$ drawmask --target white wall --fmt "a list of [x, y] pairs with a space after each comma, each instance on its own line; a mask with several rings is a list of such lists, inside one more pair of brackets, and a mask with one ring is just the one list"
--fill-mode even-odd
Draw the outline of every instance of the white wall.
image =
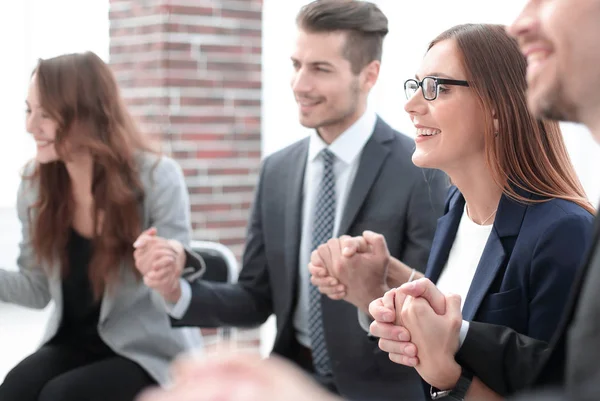
[[49, 58], [63, 53], [90, 50], [94, 51], [103, 59], [108, 60], [109, 39], [108, 34], [108, 0], [21, 0], [3, 4], [3, 21], [0, 25], [0, 43], [4, 53], [0, 71], [0, 87], [2, 91], [0, 98], [0, 108], [3, 112], [3, 128], [0, 137], [0, 184], [3, 188], [0, 192], [0, 207], [13, 207], [19, 180], [19, 172], [24, 163], [34, 155], [34, 143], [24, 129], [24, 115], [27, 86], [31, 72], [39, 58]]
[[[64, 53], [91, 50], [108, 61], [109, 38], [108, 33], [108, 0], [20, 0], [3, 4], [3, 20], [0, 26], [0, 49], [4, 51], [0, 71], [0, 109], [2, 113], [2, 129], [0, 133], [0, 227], [0, 268], [15, 269], [18, 242], [20, 238], [20, 228], [14, 207], [20, 177], [19, 172], [24, 163], [35, 154], [34, 144], [24, 127], [25, 98], [30, 75], [38, 59], [51, 57]], [[8, 370], [36, 348], [51, 307], [43, 311], [35, 311], [0, 303], [0, 384]]]
[[4, 52], [0, 70], [0, 87], [3, 88], [0, 98], [0, 110], [2, 110], [2, 122], [3, 128], [0, 135], [0, 185], [2, 189], [0, 193], [0, 207], [13, 207], [19, 180], [19, 170], [28, 156], [32, 154], [33, 144], [24, 134], [24, 116], [27, 79], [31, 70], [26, 71], [27, 61], [29, 54], [29, 43], [30, 33], [25, 26], [25, 1], [7, 3], [4, 7], [10, 9], [3, 15], [9, 15], [11, 18], [3, 18], [3, 22], [0, 26], [0, 35], [1, 47]]

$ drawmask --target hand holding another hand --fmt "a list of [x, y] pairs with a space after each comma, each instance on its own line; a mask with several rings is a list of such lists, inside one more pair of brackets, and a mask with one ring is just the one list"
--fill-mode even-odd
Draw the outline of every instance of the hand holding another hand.
[[460, 366], [454, 361], [454, 356], [458, 349], [460, 327], [462, 322], [460, 297], [456, 295], [443, 295], [429, 279], [420, 279], [403, 285], [386, 293], [383, 297], [372, 302], [369, 308], [371, 314], [375, 320], [371, 326], [371, 333], [380, 338], [379, 345], [382, 350], [389, 353], [392, 361], [403, 365], [415, 367], [423, 379], [433, 386], [440, 388], [453, 388], [461, 373]]
[[343, 236], [337, 239], [331, 239], [325, 244], [320, 245], [312, 254], [309, 269], [312, 275], [311, 282], [318, 287], [320, 291], [333, 299], [344, 299], [366, 312], [370, 301], [382, 295], [388, 288], [386, 282], [388, 265], [391, 258], [383, 236], [366, 230], [363, 236], [355, 237]]
[[142, 233], [134, 243], [134, 258], [136, 267], [142, 275], [145, 284], [159, 293], [169, 302], [176, 303], [181, 295], [180, 279], [185, 263], [185, 252], [182, 244], [175, 240], [168, 240], [157, 236], [157, 232], [155, 228], [150, 228]]

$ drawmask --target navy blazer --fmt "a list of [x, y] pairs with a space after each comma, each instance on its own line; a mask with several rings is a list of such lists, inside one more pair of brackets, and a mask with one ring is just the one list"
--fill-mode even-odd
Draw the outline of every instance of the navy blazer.
[[[524, 204], [502, 195], [491, 233], [483, 252], [463, 306], [463, 319], [506, 326], [531, 337], [546, 341], [550, 339], [557, 327], [578, 267], [581, 263], [589, 245], [592, 232], [593, 216], [582, 207], [572, 202], [560, 199], [554, 199], [541, 203]], [[465, 206], [464, 196], [454, 186], [449, 192], [445, 215], [439, 219], [425, 276], [436, 283], [447, 262]], [[530, 193], [520, 193], [530, 199], [534, 199]]]

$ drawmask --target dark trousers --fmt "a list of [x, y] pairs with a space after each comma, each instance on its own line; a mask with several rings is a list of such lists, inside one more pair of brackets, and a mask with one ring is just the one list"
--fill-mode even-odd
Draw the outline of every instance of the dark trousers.
[[135, 397], [140, 391], [149, 386], [155, 385], [155, 381], [137, 364], [125, 358], [115, 355], [98, 355], [64, 344], [50, 344], [44, 346], [36, 352], [25, 359], [9, 372], [4, 381], [0, 386], [0, 401], [133, 401]]

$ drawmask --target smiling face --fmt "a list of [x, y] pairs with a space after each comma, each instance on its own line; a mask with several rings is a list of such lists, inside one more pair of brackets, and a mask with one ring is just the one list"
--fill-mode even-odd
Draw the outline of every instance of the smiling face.
[[308, 32], [299, 28], [297, 35], [295, 50], [291, 58], [294, 69], [291, 85], [298, 106], [300, 123], [307, 128], [314, 128], [320, 131], [326, 130], [333, 131], [338, 134], [344, 131], [361, 116], [365, 109], [368, 92], [375, 83], [379, 69], [379, 61], [374, 61], [368, 65], [358, 74], [353, 73], [351, 63], [343, 54], [346, 37], [346, 33], [341, 31], [329, 32]]
[[[454, 171], [479, 162], [484, 163], [485, 158], [484, 147], [484, 115], [482, 107], [474, 91], [468, 87], [440, 84], [437, 99], [430, 101], [425, 100], [420, 89], [406, 103], [405, 108], [416, 128], [416, 149], [412, 158], [416, 166], [441, 169], [449, 174]], [[437, 43], [428, 51], [416, 76], [418, 81], [427, 76], [459, 80], [466, 80], [467, 75], [462, 64], [461, 55], [454, 39], [447, 39]]]
[[600, 38], [600, 0], [530, 0], [521, 14], [509, 29], [509, 33], [515, 37], [527, 59], [528, 105], [537, 116], [561, 120], [584, 122], [597, 116], [600, 105], [600, 52], [598, 48], [598, 38]]
[[49, 163], [59, 159], [55, 146], [55, 142], [58, 125], [56, 121], [51, 118], [41, 106], [36, 76], [34, 75], [30, 82], [26, 102], [26, 130], [34, 137], [36, 144], [36, 159], [40, 164]]

